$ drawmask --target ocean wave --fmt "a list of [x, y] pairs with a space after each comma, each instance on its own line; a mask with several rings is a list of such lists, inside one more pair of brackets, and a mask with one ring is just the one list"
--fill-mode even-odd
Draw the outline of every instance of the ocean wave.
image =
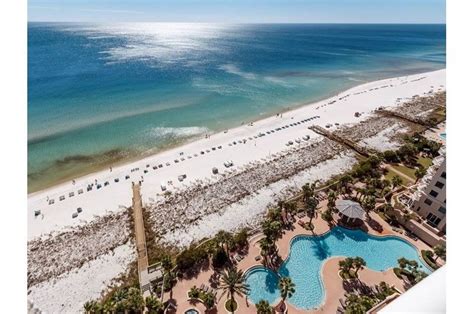
[[193, 127], [156, 127], [151, 130], [150, 133], [151, 136], [157, 138], [173, 138], [171, 139], [179, 138], [183, 138], [196, 136], [210, 131], [205, 127], [191, 126]]
[[239, 76], [244, 78], [247, 79], [255, 80], [257, 77], [257, 75], [251, 72], [247, 72], [240, 69], [235, 65], [233, 64], [225, 64], [220, 66], [219, 65], [219, 69], [223, 70], [228, 73], [231, 74]]

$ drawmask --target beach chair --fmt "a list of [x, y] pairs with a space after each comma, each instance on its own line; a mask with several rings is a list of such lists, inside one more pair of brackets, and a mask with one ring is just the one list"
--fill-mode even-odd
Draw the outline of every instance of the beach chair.
[[339, 301], [342, 307], [345, 308], [345, 301], [341, 298], [339, 298]]

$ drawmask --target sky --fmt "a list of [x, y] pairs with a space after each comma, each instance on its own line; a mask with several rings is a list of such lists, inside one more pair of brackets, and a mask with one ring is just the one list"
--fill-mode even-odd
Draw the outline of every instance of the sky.
[[199, 22], [222, 23], [445, 23], [445, 0], [95, 0], [91, 1], [83, 0], [28, 0], [28, 21], [85, 22]]

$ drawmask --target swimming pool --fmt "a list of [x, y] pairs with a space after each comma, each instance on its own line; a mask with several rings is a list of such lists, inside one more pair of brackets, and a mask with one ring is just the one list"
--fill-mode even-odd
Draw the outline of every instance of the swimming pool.
[[444, 132], [442, 133], [440, 133], [439, 136], [445, 140], [446, 140], [446, 133]]
[[[324, 303], [325, 293], [320, 273], [324, 262], [334, 256], [362, 257], [366, 262], [368, 268], [378, 271], [383, 271], [398, 266], [397, 260], [402, 257], [417, 261], [428, 274], [430, 271], [421, 260], [415, 247], [406, 241], [395, 236], [379, 237], [370, 235], [360, 230], [352, 230], [336, 227], [322, 236], [296, 236], [291, 243], [289, 256], [277, 271], [280, 276], [290, 276], [295, 285], [296, 291], [292, 297], [287, 301], [299, 309], [313, 309]], [[246, 274], [246, 282], [250, 286], [249, 299], [255, 304], [263, 299], [272, 304], [276, 303], [279, 297], [278, 282], [278, 275], [270, 270], [259, 266], [250, 269]]]

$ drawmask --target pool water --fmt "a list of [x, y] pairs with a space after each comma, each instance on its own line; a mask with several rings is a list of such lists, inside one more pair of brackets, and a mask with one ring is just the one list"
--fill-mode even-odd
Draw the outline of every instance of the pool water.
[[[278, 270], [279, 275], [290, 277], [295, 285], [296, 292], [287, 301], [299, 309], [315, 309], [324, 302], [325, 294], [324, 288], [320, 274], [325, 261], [332, 257], [339, 256], [352, 257], [361, 256], [366, 262], [368, 268], [378, 271], [382, 271], [398, 266], [397, 260], [402, 257], [417, 261], [425, 272], [431, 273], [421, 260], [415, 247], [406, 241], [395, 236], [379, 237], [370, 235], [360, 230], [351, 230], [339, 227], [335, 227], [329, 232], [322, 236], [298, 236], [292, 239], [289, 256]], [[249, 270], [246, 274], [246, 282], [250, 286], [249, 299], [255, 304], [262, 300], [266, 300], [271, 304], [275, 304], [279, 300], [278, 279], [277, 274], [263, 267], [256, 267]]]
[[439, 136], [445, 140], [446, 140], [446, 133], [440, 133]]

